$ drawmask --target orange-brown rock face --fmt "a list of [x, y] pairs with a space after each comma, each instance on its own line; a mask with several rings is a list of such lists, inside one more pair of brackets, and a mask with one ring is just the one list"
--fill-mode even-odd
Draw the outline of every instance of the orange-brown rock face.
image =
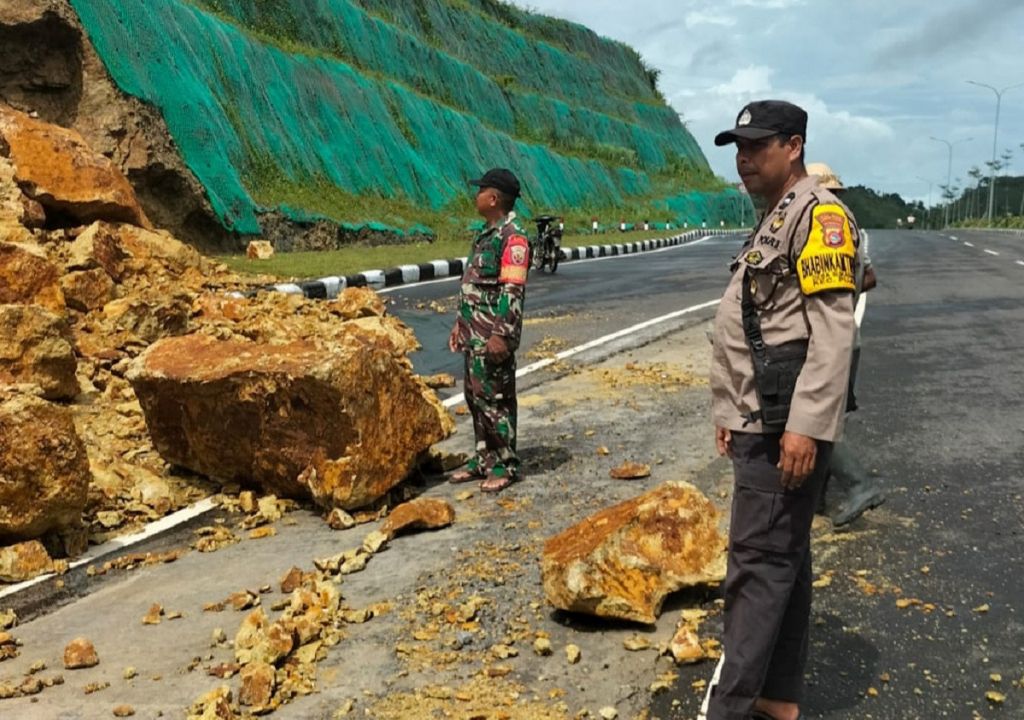
[[0, 548], [0, 581], [9, 582], [20, 582], [54, 570], [54, 563], [45, 548], [38, 540], [32, 540]]
[[71, 399], [80, 392], [76, 375], [77, 361], [72, 347], [66, 336], [66, 329], [63, 319], [38, 305], [0, 305], [0, 383], [13, 384], [34, 384], [41, 388], [43, 396], [48, 399]]
[[260, 486], [281, 496], [310, 496], [324, 507], [358, 508], [378, 499], [409, 474], [420, 453], [452, 432], [452, 422], [433, 394], [412, 373], [407, 360], [396, 357], [386, 336], [376, 345], [361, 333], [341, 334], [336, 344], [324, 349], [309, 341], [274, 345], [196, 336], [169, 338], [156, 343], [139, 358], [130, 375], [155, 445], [165, 460], [215, 478]]
[[656, 622], [664, 597], [684, 587], [724, 579], [726, 540], [718, 529], [719, 515], [712, 503], [694, 485], [672, 481], [643, 495], [606, 509], [548, 540], [542, 556], [542, 579], [547, 599], [554, 606], [564, 610], [646, 623]]
[[0, 479], [0, 541], [33, 538], [50, 531], [75, 526], [81, 522], [81, 514], [86, 504], [90, 472], [85, 447], [76, 432], [68, 409], [31, 396], [0, 390]]
[[48, 259], [43, 250], [33, 245], [25, 244], [0, 242], [0, 304], [35, 304], [55, 313], [62, 313], [65, 308], [65, 300], [59, 283], [58, 270]]
[[36, 120], [5, 105], [0, 105], [0, 135], [9, 147], [9, 157], [16, 169], [15, 180], [25, 193], [44, 207], [48, 213], [65, 214], [83, 224], [98, 219], [107, 219], [148, 227], [149, 223], [127, 179], [108, 159], [92, 151], [77, 132]]
[[380, 531], [390, 540], [400, 533], [414, 530], [443, 528], [454, 522], [455, 512], [452, 506], [446, 501], [440, 499], [421, 498], [401, 504], [391, 512], [383, 523]]

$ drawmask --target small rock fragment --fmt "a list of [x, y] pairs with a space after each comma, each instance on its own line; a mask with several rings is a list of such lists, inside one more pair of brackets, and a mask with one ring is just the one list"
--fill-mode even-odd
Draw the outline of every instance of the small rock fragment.
[[159, 624], [164, 613], [164, 609], [160, 604], [154, 603], [149, 609], [147, 613], [142, 620], [142, 624], [147, 625], [154, 625]]
[[544, 637], [540, 637], [535, 640], [533, 644], [533, 649], [536, 654], [540, 656], [550, 656], [553, 651], [552, 645], [549, 639]]
[[130, 717], [136, 715], [133, 706], [124, 704], [115, 706], [112, 711], [113, 716], [119, 718]]
[[581, 658], [581, 650], [576, 644], [570, 644], [565, 647], [566, 659], [569, 664], [577, 664]]
[[124, 668], [122, 675], [125, 680], [130, 680], [136, 677], [137, 673], [136, 668], [128, 666]]
[[363, 549], [368, 553], [372, 555], [380, 551], [387, 543], [389, 539], [388, 535], [383, 532], [374, 530], [364, 538], [362, 545]]
[[651, 473], [650, 465], [627, 461], [620, 465], [610, 470], [610, 477], [614, 479], [621, 479], [625, 480], [640, 479], [649, 477]]
[[65, 669], [76, 669], [87, 668], [95, 666], [100, 662], [94, 646], [92, 642], [86, 638], [80, 637], [73, 640], [65, 647], [63, 658]]
[[397, 534], [411, 530], [428, 529], [437, 529], [449, 526], [455, 520], [455, 511], [448, 502], [440, 499], [420, 498], [400, 505], [392, 511], [382, 525], [381, 530], [388, 540], [394, 538]]
[[649, 640], [639, 635], [634, 634], [623, 641], [623, 645], [626, 650], [635, 652], [649, 649], [652, 646]]
[[356, 524], [355, 519], [347, 512], [339, 507], [332, 509], [327, 518], [327, 522], [330, 528], [334, 530], [343, 530], [353, 528]]
[[615, 720], [618, 716], [618, 711], [613, 707], [610, 706], [599, 709], [599, 713], [600, 717], [604, 720]]
[[240, 675], [241, 683], [238, 700], [241, 705], [251, 706], [258, 710], [270, 706], [276, 682], [275, 677], [275, 670], [273, 666], [264, 662], [252, 662], [242, 667]]

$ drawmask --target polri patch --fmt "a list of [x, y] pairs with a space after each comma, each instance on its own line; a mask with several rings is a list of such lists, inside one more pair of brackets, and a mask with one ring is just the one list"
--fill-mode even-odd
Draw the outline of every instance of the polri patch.
[[757, 266], [761, 264], [764, 258], [763, 254], [758, 250], [752, 250], [745, 255], [744, 259], [747, 264], [753, 266]]
[[773, 220], [770, 226], [770, 231], [774, 233], [781, 229], [785, 222], [786, 216], [784, 212], [777, 215]]
[[803, 294], [810, 295], [825, 291], [855, 290], [855, 266], [856, 247], [853, 241], [850, 221], [842, 207], [833, 204], [815, 206], [812, 216], [810, 234], [797, 262], [797, 270]]

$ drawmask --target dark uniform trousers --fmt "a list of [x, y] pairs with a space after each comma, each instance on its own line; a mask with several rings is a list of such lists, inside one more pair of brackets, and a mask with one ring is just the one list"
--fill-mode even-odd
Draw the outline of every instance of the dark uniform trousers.
[[735, 481], [731, 519], [727, 577], [724, 586], [725, 607], [724, 660], [720, 679], [709, 707], [708, 720], [747, 720], [758, 697], [800, 703], [803, 693], [812, 587], [810, 544], [810, 529], [832, 451], [832, 443], [818, 442], [815, 470], [799, 489], [787, 492], [780, 484], [779, 455], [781, 434], [731, 433]]
[[464, 395], [473, 419], [475, 437], [477, 441], [476, 457], [471, 464], [472, 468], [482, 473], [492, 473], [498, 476], [508, 476], [518, 480], [520, 460], [516, 451], [517, 409], [516, 384], [516, 359], [513, 353], [502, 363], [493, 363], [487, 360], [482, 353], [464, 353]]

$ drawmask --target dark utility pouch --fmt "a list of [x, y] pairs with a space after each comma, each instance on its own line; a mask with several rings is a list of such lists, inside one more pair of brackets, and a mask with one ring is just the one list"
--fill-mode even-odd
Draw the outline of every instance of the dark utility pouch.
[[798, 378], [806, 359], [809, 341], [803, 340], [792, 341], [776, 346], [766, 346], [762, 335], [760, 321], [750, 290], [750, 274], [748, 270], [743, 282], [742, 303], [742, 317], [745, 336], [752, 355], [757, 392], [760, 408], [747, 416], [747, 423], [759, 421], [767, 428], [784, 427], [787, 421]]
[[757, 391], [760, 404], [760, 419], [765, 426], [784, 425], [787, 421], [798, 378], [806, 359], [808, 344], [806, 340], [791, 341], [778, 346], [764, 346], [764, 354], [752, 353]]

